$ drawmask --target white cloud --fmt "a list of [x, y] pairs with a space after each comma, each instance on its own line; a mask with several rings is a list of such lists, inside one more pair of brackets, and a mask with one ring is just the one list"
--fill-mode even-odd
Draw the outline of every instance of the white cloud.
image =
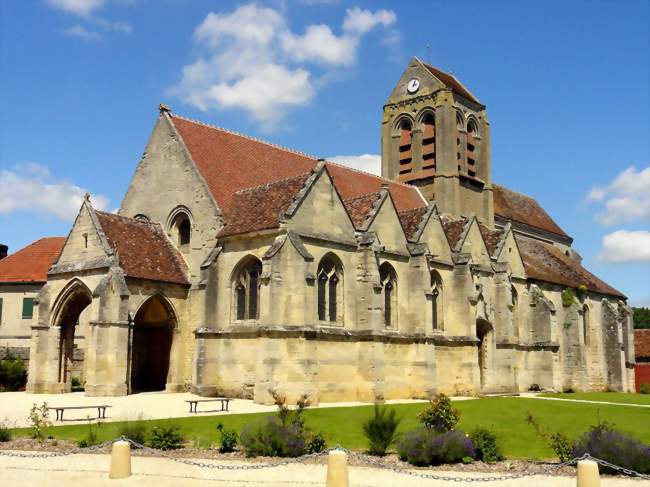
[[605, 186], [597, 186], [591, 189], [586, 198], [588, 202], [604, 203], [604, 210], [596, 214], [596, 220], [605, 225], [613, 225], [619, 223], [627, 223], [635, 221], [650, 221], [650, 166], [638, 171], [633, 165], [620, 173], [612, 182]]
[[[51, 214], [63, 220], [72, 220], [76, 215], [81, 205], [86, 190], [69, 182], [55, 179], [46, 166], [33, 163], [28, 163], [17, 166], [14, 171], [0, 170], [0, 213], [8, 214], [14, 211], [31, 211]], [[108, 199], [102, 195], [97, 195], [92, 198], [93, 206], [100, 210], [108, 207]]]
[[102, 38], [97, 32], [90, 31], [83, 26], [78, 24], [70, 27], [64, 30], [63, 33], [68, 36], [79, 37], [85, 40], [98, 40]]
[[611, 263], [646, 262], [650, 262], [650, 232], [642, 230], [640, 231], [634, 231], [618, 230], [603, 237], [602, 245], [602, 249], [597, 259], [602, 262]]
[[241, 109], [268, 130], [274, 128], [290, 108], [307, 105], [315, 95], [317, 87], [321, 86], [326, 73], [318, 72], [305, 64], [312, 63], [327, 68], [353, 65], [362, 35], [380, 25], [386, 26], [394, 23], [396, 19], [394, 12], [383, 10], [374, 13], [367, 10], [353, 9], [347, 11], [340, 35], [335, 34], [331, 27], [323, 24], [306, 26], [303, 35], [291, 31], [284, 16], [278, 10], [249, 3], [229, 12], [210, 12], [194, 31], [194, 40], [199, 49], [199, 55], [194, 62], [183, 67], [180, 82], [167, 90], [170, 94], [204, 111], [212, 109]]
[[54, 8], [75, 15], [82, 17], [89, 17], [94, 10], [101, 8], [104, 4], [106, 0], [47, 0], [47, 3]]
[[353, 168], [365, 172], [377, 175], [381, 175], [381, 156], [374, 154], [364, 154], [362, 155], [353, 155], [347, 156], [343, 155], [330, 157], [325, 160], [332, 162]]

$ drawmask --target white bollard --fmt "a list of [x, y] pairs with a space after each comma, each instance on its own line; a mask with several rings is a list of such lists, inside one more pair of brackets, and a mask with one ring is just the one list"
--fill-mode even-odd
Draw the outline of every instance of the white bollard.
[[120, 440], [113, 443], [112, 447], [111, 460], [109, 475], [109, 479], [116, 479], [125, 478], [131, 476], [131, 465], [130, 444], [129, 442]]
[[598, 464], [591, 460], [580, 460], [577, 464], [577, 487], [600, 487], [600, 481]]
[[349, 487], [349, 480], [347, 458], [347, 454], [341, 450], [334, 450], [329, 452], [327, 472], [327, 478], [326, 487]]

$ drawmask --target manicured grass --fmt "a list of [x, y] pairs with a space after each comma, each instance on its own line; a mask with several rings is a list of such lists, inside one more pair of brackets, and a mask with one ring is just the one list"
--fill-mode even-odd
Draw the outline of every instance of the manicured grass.
[[542, 394], [542, 396], [549, 397], [555, 397], [563, 399], [570, 399], [596, 401], [630, 404], [650, 405], [650, 394], [625, 393], [611, 392], [594, 392], [592, 393], [550, 393]]
[[[498, 397], [454, 402], [454, 406], [462, 412], [460, 428], [468, 432], [478, 426], [488, 427], [495, 432], [506, 456], [510, 458], [523, 458], [534, 459], [553, 458], [553, 453], [535, 434], [533, 428], [526, 423], [527, 412], [531, 412], [539, 424], [550, 431], [561, 431], [572, 438], [576, 438], [599, 420], [613, 423], [621, 431], [635, 436], [646, 443], [650, 443], [650, 409], [579, 403], [512, 397]], [[324, 432], [330, 446], [339, 444], [347, 448], [362, 450], [368, 448], [360, 424], [373, 413], [373, 406], [357, 406], [359, 407], [310, 409], [305, 413], [308, 427]], [[173, 423], [179, 425], [186, 439], [198, 441], [201, 446], [208, 446], [218, 442], [217, 423], [221, 422], [228, 427], [240, 431], [246, 424], [266, 417], [266, 413], [220, 416], [203, 416], [165, 420], [146, 421], [151, 426]], [[416, 416], [426, 405], [421, 403], [386, 406], [396, 409], [403, 420], [400, 426], [401, 433], [419, 426]], [[86, 436], [88, 429], [86, 424], [53, 427], [50, 432], [55, 438], [77, 440]], [[122, 423], [103, 423], [99, 431], [100, 441], [116, 438]], [[21, 429], [15, 432], [26, 436], [29, 430]]]

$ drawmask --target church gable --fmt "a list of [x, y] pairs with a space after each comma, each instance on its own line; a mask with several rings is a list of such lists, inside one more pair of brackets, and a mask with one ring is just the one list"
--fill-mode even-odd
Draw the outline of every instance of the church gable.
[[394, 203], [387, 190], [382, 190], [383, 196], [378, 202], [378, 207], [373, 209], [374, 214], [367, 230], [376, 233], [381, 243], [387, 251], [405, 252], [407, 240], [395, 207]]
[[112, 256], [112, 252], [98, 223], [92, 207], [86, 199], [82, 205], [71, 230], [67, 238], [55, 267], [59, 267], [68, 264], [78, 264], [82, 262], [105, 260]]
[[431, 73], [420, 60], [414, 56], [406, 69], [402, 74], [386, 103], [388, 104], [395, 103], [410, 95], [409, 89], [413, 90], [414, 86], [409, 86], [409, 81], [414, 80], [418, 80], [417, 91], [417, 95], [424, 95], [431, 94], [441, 89], [445, 88], [445, 84]]
[[491, 264], [491, 256], [482, 234], [480, 230], [478, 221], [474, 218], [472, 218], [469, 225], [460, 247], [460, 252], [471, 255], [473, 262], [479, 264], [489, 267]]
[[507, 262], [511, 271], [514, 276], [524, 278], [525, 276], [525, 271], [522, 258], [516, 241], [514, 237], [514, 233], [509, 225], [503, 230], [505, 234], [502, 240], [502, 242], [495, 257], [496, 257], [498, 262]]
[[431, 256], [439, 260], [443, 260], [449, 262], [451, 261], [451, 249], [439, 216], [435, 209], [424, 223], [419, 242], [426, 243], [429, 249]]
[[340, 196], [326, 168], [319, 168], [316, 173], [316, 177], [297, 200], [286, 216], [289, 228], [299, 233], [305, 233], [324, 236], [329, 236], [336, 239], [353, 240], [355, 231], [352, 221]]

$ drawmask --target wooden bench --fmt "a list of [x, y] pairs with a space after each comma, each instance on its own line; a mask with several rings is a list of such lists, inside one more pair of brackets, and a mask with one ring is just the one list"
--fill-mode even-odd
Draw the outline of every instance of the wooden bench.
[[63, 421], [63, 414], [65, 410], [72, 409], [97, 409], [98, 413], [97, 419], [106, 419], [106, 409], [112, 407], [109, 405], [94, 405], [92, 406], [84, 406], [50, 407], [46, 408], [49, 410], [55, 410], [57, 416], [56, 421]]
[[198, 403], [211, 402], [221, 402], [221, 411], [229, 411], [229, 403], [232, 399], [220, 397], [218, 398], [197, 399], [189, 400], [184, 401], [190, 404], [190, 413], [198, 413], [197, 409]]

